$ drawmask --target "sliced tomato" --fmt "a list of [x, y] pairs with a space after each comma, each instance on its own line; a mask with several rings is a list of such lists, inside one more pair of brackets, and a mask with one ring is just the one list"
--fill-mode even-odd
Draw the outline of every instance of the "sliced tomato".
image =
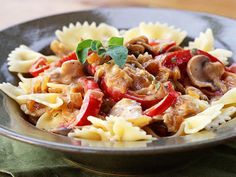
[[94, 76], [94, 75], [96, 71], [96, 66], [95, 66], [91, 64], [86, 64], [86, 69], [88, 73], [89, 74], [93, 76]]
[[149, 42], [150, 47], [151, 46], [155, 46], [159, 44], [159, 42], [157, 41], [153, 41]]
[[94, 80], [94, 78], [90, 77], [81, 77], [79, 80], [80, 84], [81, 82], [84, 89], [85, 94], [87, 91], [91, 89], [92, 90], [97, 90], [95, 89], [100, 90], [99, 86], [98, 85]]
[[114, 101], [116, 102], [122, 99], [123, 97], [124, 99], [124, 94], [117, 90], [115, 90], [111, 88], [109, 88], [106, 84], [104, 79], [102, 79], [101, 82], [101, 87], [104, 93]]
[[139, 95], [134, 93], [130, 91], [128, 91], [124, 96], [124, 98], [128, 98], [136, 101], [141, 104], [141, 106], [145, 109], [150, 107], [154, 105], [160, 101], [162, 99], [158, 98], [154, 97], [156, 96], [150, 95]]
[[176, 102], [176, 101], [178, 94], [174, 93], [175, 92], [170, 92], [164, 99], [155, 105], [148, 109], [144, 111], [144, 114], [148, 116], [154, 116], [159, 115], [163, 113], [165, 111]]
[[159, 56], [158, 55], [166, 53], [171, 47], [176, 46], [176, 42], [172, 41], [152, 41], [148, 44], [151, 46], [155, 48], [153, 55], [155, 56]]
[[29, 72], [32, 76], [36, 77], [41, 73], [45, 71], [45, 70], [49, 68], [49, 64], [47, 62], [46, 58], [42, 57], [41, 57], [37, 60], [36, 61], [31, 67], [30, 66]]
[[116, 90], [112, 89], [114, 88], [109, 88], [106, 84], [104, 79], [102, 79], [101, 83], [101, 87], [106, 95], [110, 97], [110, 98], [116, 102], [122, 99], [123, 98], [128, 98], [136, 101], [141, 104], [141, 105], [144, 109], [152, 106], [159, 102], [162, 99], [160, 98], [156, 98], [155, 96], [151, 95], [139, 95], [133, 92], [128, 90], [126, 93], [121, 93], [120, 91]]
[[157, 57], [161, 59], [162, 59], [162, 65], [167, 67], [170, 68], [174, 68], [175, 66], [179, 66], [183, 64], [186, 64], [193, 56], [198, 55], [202, 55], [207, 56], [210, 60], [212, 62], [219, 62], [223, 64], [222, 62], [215, 57], [204, 51], [197, 49], [193, 49], [189, 50], [181, 50], [165, 54]]
[[67, 56], [61, 59], [57, 62], [56, 66], [61, 67], [64, 62], [72, 60], [77, 60], [77, 57], [75, 52], [70, 53], [68, 56]]
[[167, 96], [158, 103], [150, 108], [144, 111], [144, 114], [148, 116], [154, 116], [159, 115], [163, 113], [165, 111], [176, 102], [177, 98], [179, 94], [174, 90], [172, 84], [170, 83], [169, 82], [168, 87], [169, 92]]
[[79, 114], [77, 115], [75, 123], [73, 123], [73, 125], [80, 126], [88, 125], [92, 123], [87, 119], [89, 115], [90, 116], [97, 116], [99, 113], [102, 102], [103, 96], [104, 95], [101, 91], [97, 90], [93, 90], [89, 89], [85, 94], [81, 108]]
[[79, 113], [76, 117], [76, 120], [68, 127], [81, 126], [87, 125], [91, 124], [87, 118], [89, 117], [87, 116], [96, 116], [99, 114], [103, 98], [104, 94], [103, 93], [100, 89], [98, 85], [94, 80], [92, 77], [83, 77], [79, 79], [79, 82], [82, 83], [83, 88], [85, 93], [81, 108]]

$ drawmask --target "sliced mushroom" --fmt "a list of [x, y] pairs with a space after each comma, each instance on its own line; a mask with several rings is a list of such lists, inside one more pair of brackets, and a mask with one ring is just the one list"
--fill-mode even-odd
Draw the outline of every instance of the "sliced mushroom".
[[134, 54], [137, 58], [140, 54], [144, 54], [147, 50], [147, 52], [151, 52], [152, 54], [152, 45], [151, 47], [148, 43], [148, 38], [144, 36], [140, 36], [138, 37], [133, 39], [126, 43], [126, 48], [127, 46], [130, 55]]
[[190, 79], [192, 83], [196, 86], [201, 87], [199, 88], [207, 87], [211, 88], [212, 91], [220, 90], [223, 92], [225, 92], [226, 88], [224, 84], [222, 83], [221, 78], [225, 71], [224, 66], [219, 62], [210, 62], [209, 58], [207, 56], [201, 55], [197, 55], [193, 57], [192, 57], [188, 63], [187, 66], [187, 72]]

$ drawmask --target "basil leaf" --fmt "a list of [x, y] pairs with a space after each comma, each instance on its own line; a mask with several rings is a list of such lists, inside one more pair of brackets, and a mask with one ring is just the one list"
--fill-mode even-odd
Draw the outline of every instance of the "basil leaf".
[[113, 47], [109, 47], [106, 53], [106, 55], [110, 56], [119, 67], [123, 67], [126, 62], [127, 57], [128, 55], [128, 51], [126, 47], [122, 46], [111, 46]]
[[91, 46], [90, 46], [92, 50], [98, 52], [99, 48], [102, 47], [102, 43], [98, 40], [94, 40], [93, 42], [92, 40]]
[[78, 53], [77, 52], [77, 56], [80, 62], [83, 64], [85, 63], [87, 58], [88, 54], [90, 48], [85, 48], [82, 50]]
[[79, 51], [85, 48], [89, 48], [90, 47], [92, 42], [94, 41], [90, 39], [86, 39], [88, 40], [84, 40], [77, 45], [77, 49], [75, 50], [79, 50]]
[[106, 53], [106, 50], [103, 48], [102, 48], [98, 50], [98, 55], [101, 56]]
[[111, 37], [108, 42], [108, 45], [109, 47], [114, 46], [123, 46], [123, 41], [125, 40], [121, 37]]
[[89, 40], [85, 40], [81, 42], [77, 45], [76, 52], [76, 54], [78, 58], [81, 63], [85, 63], [86, 59], [88, 55], [88, 52], [90, 48], [92, 41], [91, 39], [87, 39]]

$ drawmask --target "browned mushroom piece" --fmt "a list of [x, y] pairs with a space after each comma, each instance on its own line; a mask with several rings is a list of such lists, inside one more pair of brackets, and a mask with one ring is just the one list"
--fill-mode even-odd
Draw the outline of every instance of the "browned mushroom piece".
[[140, 36], [138, 37], [133, 39], [126, 43], [126, 48], [127, 46], [130, 55], [134, 54], [137, 58], [140, 54], [144, 54], [146, 51], [150, 52], [152, 51], [152, 47], [148, 44], [148, 38], [144, 36]]
[[196, 86], [200, 88], [207, 87], [211, 88], [212, 91], [220, 90], [223, 92], [225, 92], [226, 88], [224, 84], [223, 84], [221, 80], [221, 76], [224, 74], [225, 70], [224, 66], [219, 62], [210, 62], [209, 58], [207, 56], [201, 55], [197, 55], [193, 57], [192, 57], [188, 63], [187, 66], [187, 72], [190, 79], [192, 83]]

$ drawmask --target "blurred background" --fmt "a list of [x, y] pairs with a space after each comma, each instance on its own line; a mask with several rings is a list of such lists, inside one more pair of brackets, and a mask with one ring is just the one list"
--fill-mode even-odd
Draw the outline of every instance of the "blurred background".
[[15, 24], [35, 18], [58, 13], [94, 8], [99, 7], [116, 6], [135, 6], [156, 7], [160, 7], [180, 9], [205, 12], [212, 13], [229, 17], [236, 18], [236, 0], [0, 0], [0, 29], [2, 29]]

